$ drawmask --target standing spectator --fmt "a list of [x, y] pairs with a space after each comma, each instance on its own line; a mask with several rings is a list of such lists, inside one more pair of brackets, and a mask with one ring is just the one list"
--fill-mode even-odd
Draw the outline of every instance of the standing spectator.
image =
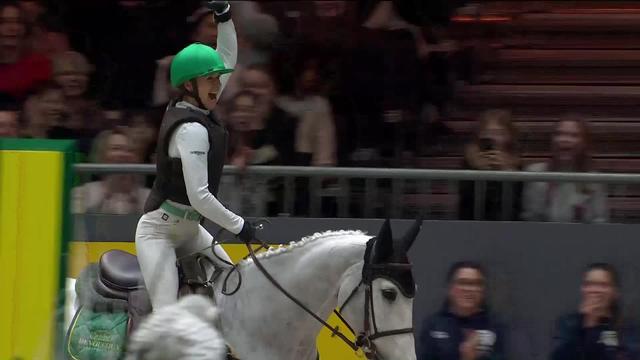
[[66, 101], [62, 87], [56, 83], [52, 82], [48, 82], [37, 90], [36, 93], [28, 98], [24, 105], [23, 118], [23, 125], [22, 136], [29, 138], [39, 138], [41, 139], [50, 137], [52, 129], [65, 124], [67, 115], [66, 111]]
[[504, 343], [502, 327], [497, 323], [486, 302], [486, 273], [478, 263], [465, 261], [453, 264], [447, 276], [448, 289], [448, 297], [441, 311], [428, 318], [423, 324], [419, 337], [419, 350], [417, 358], [421, 360], [460, 360], [503, 359]]
[[638, 336], [638, 329], [625, 321], [620, 307], [620, 281], [617, 271], [612, 265], [604, 263], [596, 263], [588, 266], [584, 274], [581, 287], [582, 297], [581, 303], [577, 312], [560, 317], [557, 322], [556, 333], [554, 337], [554, 349], [551, 356], [551, 360], [625, 360], [640, 359], [640, 342]]
[[42, 55], [29, 52], [28, 45], [26, 40], [27, 30], [24, 18], [24, 14], [17, 2], [13, 1], [5, 1], [0, 6], [0, 94], [20, 102], [24, 100], [30, 91], [50, 79], [51, 75], [51, 64], [48, 58]]
[[9, 108], [4, 109], [0, 109], [0, 138], [11, 138], [18, 137], [18, 120], [19, 114], [17, 110]]
[[[523, 219], [531, 221], [574, 222], [592, 223], [597, 222], [607, 222], [609, 217], [606, 202], [607, 195], [604, 187], [600, 184], [572, 183], [559, 183], [535, 182], [525, 185], [523, 204]], [[570, 114], [563, 117], [558, 123], [552, 138], [551, 149], [551, 158], [549, 162], [532, 164], [525, 170], [536, 172], [546, 171], [559, 172], [593, 172], [594, 170], [591, 154], [590, 132], [586, 121], [579, 115]]]
[[335, 127], [331, 105], [327, 99], [319, 94], [319, 58], [307, 58], [303, 63], [295, 77], [295, 83], [293, 87], [293, 94], [280, 97], [277, 102], [282, 108], [295, 115], [300, 119], [296, 131], [296, 151], [303, 157], [301, 165], [326, 166], [336, 166], [336, 140]]
[[[490, 170], [513, 171], [520, 170], [520, 156], [518, 150], [516, 128], [512, 122], [511, 115], [508, 111], [496, 109], [484, 112], [479, 121], [478, 129], [472, 142], [466, 146], [463, 168], [475, 170]], [[486, 182], [480, 184], [481, 194], [476, 194], [476, 183], [472, 181], [462, 181], [460, 185], [459, 216], [463, 220], [506, 220], [510, 221], [517, 220], [521, 211], [521, 205], [522, 187], [521, 183]], [[475, 214], [475, 201], [482, 201], [480, 210], [481, 214]], [[502, 202], [506, 195], [508, 203]]]
[[[151, 190], [141, 185], [141, 179], [137, 176], [129, 174], [111, 174], [103, 177], [100, 181], [90, 182], [72, 190], [73, 213], [124, 214], [141, 214], [146, 200]], [[131, 138], [128, 134], [128, 130], [124, 128], [117, 128], [105, 131], [95, 140], [94, 149], [94, 162], [115, 164], [122, 163], [136, 163], [140, 161], [136, 156]]]

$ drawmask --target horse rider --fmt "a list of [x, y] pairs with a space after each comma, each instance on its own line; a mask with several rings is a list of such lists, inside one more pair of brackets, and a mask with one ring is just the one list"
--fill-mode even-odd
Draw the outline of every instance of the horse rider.
[[[153, 308], [157, 309], [177, 302], [179, 282], [176, 260], [181, 256], [202, 250], [212, 245], [212, 236], [200, 224], [205, 217], [239, 237], [244, 242], [250, 242], [256, 233], [253, 225], [223, 206], [216, 197], [227, 151], [228, 131], [212, 112], [237, 60], [237, 41], [235, 29], [231, 16], [231, 8], [228, 1], [210, 1], [206, 4], [213, 12], [213, 16], [218, 29], [217, 49], [198, 43], [191, 44], [175, 55], [170, 68], [170, 80], [172, 85], [181, 91], [180, 96], [168, 105], [159, 132], [157, 151], [157, 176], [144, 208], [144, 214], [138, 222], [135, 239], [137, 255]], [[218, 244], [207, 255], [216, 265], [221, 265], [212, 252], [229, 262], [228, 256]]]

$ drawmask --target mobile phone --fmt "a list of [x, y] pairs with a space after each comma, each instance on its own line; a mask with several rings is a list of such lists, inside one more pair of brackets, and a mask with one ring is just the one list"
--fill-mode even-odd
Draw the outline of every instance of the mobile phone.
[[494, 150], [495, 147], [493, 142], [492, 139], [486, 138], [480, 138], [478, 142], [480, 150], [484, 152]]

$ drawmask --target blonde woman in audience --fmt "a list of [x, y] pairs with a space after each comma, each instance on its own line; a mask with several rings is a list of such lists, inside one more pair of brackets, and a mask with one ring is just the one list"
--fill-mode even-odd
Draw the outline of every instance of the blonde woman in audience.
[[[607, 197], [606, 190], [601, 184], [545, 182], [526, 183], [523, 202], [523, 219], [531, 221], [574, 222], [586, 223], [607, 222], [609, 217], [606, 201]], [[552, 138], [551, 149], [551, 159], [547, 162], [532, 164], [525, 170], [537, 172], [543, 171], [560, 172], [594, 172], [590, 143], [590, 134], [587, 122], [579, 115], [571, 114], [563, 117], [557, 124]]]
[[[128, 174], [111, 174], [103, 176], [101, 180], [87, 183], [72, 190], [73, 213], [93, 213], [122, 215], [127, 214], [139, 214], [143, 212], [143, 207], [150, 190], [144, 187], [139, 176]], [[102, 132], [96, 139], [94, 145], [94, 161], [98, 163], [109, 163], [113, 164], [126, 163], [137, 163], [141, 161], [137, 156], [128, 129], [120, 127]]]

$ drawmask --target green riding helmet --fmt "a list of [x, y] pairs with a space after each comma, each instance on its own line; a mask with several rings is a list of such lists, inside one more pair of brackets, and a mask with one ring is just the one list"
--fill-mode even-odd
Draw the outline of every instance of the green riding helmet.
[[226, 67], [221, 57], [215, 49], [207, 45], [199, 43], [195, 43], [188, 46], [176, 54], [171, 64], [170, 73], [170, 79], [172, 86], [177, 88], [186, 82], [199, 77], [214, 74], [224, 74], [232, 72], [234, 70]]

